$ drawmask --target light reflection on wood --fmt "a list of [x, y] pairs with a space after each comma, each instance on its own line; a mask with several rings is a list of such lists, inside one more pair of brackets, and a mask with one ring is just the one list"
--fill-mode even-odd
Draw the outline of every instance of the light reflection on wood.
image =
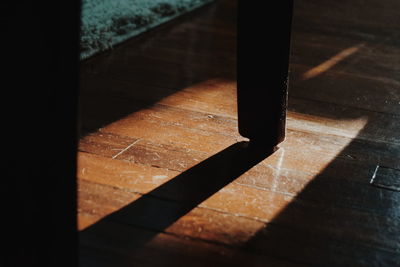
[[358, 51], [363, 47], [366, 45], [362, 43], [357, 45], [356, 45], [343, 50], [329, 59], [317, 66], [311, 69], [303, 74], [302, 77], [303, 80], [307, 80], [315, 77], [327, 71], [342, 61], [346, 58], [354, 54]]

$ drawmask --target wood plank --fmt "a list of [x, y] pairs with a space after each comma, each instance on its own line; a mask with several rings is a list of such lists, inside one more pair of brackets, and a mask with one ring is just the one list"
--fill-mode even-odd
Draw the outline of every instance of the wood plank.
[[[321, 166], [321, 155], [315, 163], [302, 160], [302, 153], [296, 160], [296, 153], [288, 153], [281, 150], [265, 160], [260, 164], [255, 166], [240, 177], [236, 182], [244, 185], [255, 186], [261, 189], [273, 190], [278, 192], [282, 192], [293, 196], [301, 192], [314, 177], [323, 170], [323, 174], [318, 176], [318, 183], [313, 186], [314, 191], [323, 190], [330, 192], [341, 192], [341, 197], [338, 196], [336, 202], [341, 204], [345, 203], [347, 198], [353, 195], [354, 190], [360, 190], [378, 198], [382, 198], [382, 192], [373, 190], [369, 186], [369, 181], [374, 171], [376, 166], [372, 164], [368, 165], [348, 159], [338, 159], [331, 164], [329, 168], [323, 169], [331, 162], [329, 157], [325, 164]], [[165, 146], [156, 146], [149, 144], [141, 144], [139, 143], [119, 156], [119, 159], [161, 168], [173, 169], [183, 171], [185, 167], [192, 167], [201, 160], [205, 159], [207, 155], [196, 153], [192, 151], [185, 156], [179, 156], [180, 152], [174, 149], [163, 151], [165, 149], [172, 149]], [[359, 197], [353, 196], [354, 200], [351, 206], [371, 206], [371, 202], [360, 193]], [[306, 199], [330, 201], [337, 193], [332, 196], [327, 194], [320, 197], [316, 197], [311, 194], [304, 195]], [[386, 202], [377, 201], [374, 210], [379, 212], [379, 209], [388, 202], [397, 201], [389, 197]], [[81, 155], [80, 162], [84, 162], [85, 153]], [[105, 170], [100, 169], [100, 174], [106, 173]], [[86, 165], [90, 167], [92, 163], [89, 161]], [[301, 166], [306, 169], [300, 170], [298, 166]], [[111, 162], [105, 165], [111, 165], [114, 163]], [[318, 170], [314, 165], [320, 166]], [[97, 165], [92, 165], [94, 170]], [[331, 183], [333, 178], [336, 183]], [[338, 199], [344, 199], [340, 202]], [[95, 156], [92, 161], [97, 158]]]
[[[364, 246], [347, 239], [337, 240], [332, 236], [328, 235], [321, 236], [319, 232], [314, 230], [306, 230], [294, 229], [277, 226], [272, 228], [272, 225], [261, 232], [257, 237], [253, 238], [243, 250], [255, 250], [259, 253], [265, 255], [274, 255], [280, 258], [302, 263], [309, 266], [382, 266], [397, 266], [400, 262], [400, 257], [398, 252], [388, 250], [376, 247]], [[296, 224], [296, 220], [292, 220], [292, 225]]]
[[[336, 157], [342, 158], [342, 162], [351, 161], [362, 162], [371, 165], [379, 164], [395, 168], [399, 167], [398, 157], [392, 157], [399, 154], [400, 147], [398, 145], [360, 140], [359, 139], [353, 140], [332, 135], [323, 135], [312, 133], [294, 131], [289, 129], [287, 133], [287, 139], [281, 146], [282, 150], [291, 155], [284, 158], [285, 168], [295, 169], [312, 174], [316, 174], [320, 171]], [[118, 158], [143, 164], [158, 165], [165, 168], [181, 171], [204, 159], [214, 153], [219, 151], [216, 149], [204, 152], [191, 149], [184, 149], [174, 144], [169, 145], [157, 143], [144, 139], [136, 143], [134, 147], [126, 149]], [[87, 152], [107, 156], [115, 155], [131, 144], [137, 141], [138, 139], [103, 133], [96, 133], [82, 139], [80, 143], [80, 149]], [[207, 130], [212, 130], [219, 131], [218, 127], [221, 121], [214, 117], [214, 119], [207, 121]], [[277, 154], [269, 157], [265, 162], [267, 165], [275, 166], [282, 156]], [[234, 131], [235, 123], [228, 125], [229, 120], [223, 120], [224, 125], [221, 129], [227, 134]], [[182, 161], [179, 164], [174, 161], [182, 157]], [[308, 160], [303, 159], [306, 154]], [[159, 163], [160, 160], [165, 163]], [[193, 162], [188, 165], [187, 162]], [[108, 150], [112, 150], [111, 154]], [[312, 160], [314, 158], [319, 160]]]
[[[374, 78], [378, 79], [384, 77], [387, 79], [393, 79], [399, 75], [398, 57], [391, 56], [398, 54], [399, 47], [393, 43], [396, 36], [388, 36], [376, 44], [371, 44], [367, 42], [356, 42], [345, 39], [338, 38], [334, 36], [326, 36], [322, 34], [313, 34], [305, 32], [301, 32], [296, 34], [293, 38], [293, 43], [291, 52], [291, 72], [300, 78], [300, 74], [295, 67], [299, 65], [310, 68], [316, 67], [336, 57], [339, 60], [327, 71], [340, 72], [364, 77], [368, 80]], [[292, 75], [291, 79], [297, 78]], [[340, 54], [347, 51], [347, 54]], [[312, 43], [309, 42], [312, 38]]]
[[[318, 176], [317, 181], [311, 181], [311, 186], [297, 196], [276, 192], [276, 183], [285, 184], [285, 180], [276, 178], [270, 191], [262, 188], [246, 185], [246, 180], [262, 179], [265, 175], [258, 177], [253, 176], [243, 180], [239, 179], [238, 183], [230, 183], [224, 187], [220, 186], [215, 187], [211, 181], [219, 178], [209, 173], [206, 180], [206, 167], [198, 167], [174, 177], [169, 177], [170, 172], [164, 172], [163, 176], [157, 174], [157, 179], [153, 179], [156, 171], [160, 172], [159, 168], [141, 166], [140, 178], [135, 175], [137, 168], [136, 164], [121, 162], [115, 165], [115, 161], [97, 157], [104, 168], [97, 167], [92, 170], [89, 165], [95, 157], [87, 155], [91, 160], [80, 173], [80, 179], [143, 194], [148, 194], [159, 198], [177, 201], [183, 205], [173, 209], [184, 214], [197, 206], [268, 222], [279, 219], [279, 223], [290, 225], [295, 218], [299, 227], [304, 228], [325, 227], [325, 231], [339, 226], [339, 234], [348, 228], [350, 232], [355, 229], [343, 226], [348, 225], [357, 225], [357, 230], [355, 234], [360, 233], [365, 226], [368, 230], [374, 229], [371, 234], [361, 233], [361, 237], [375, 238], [383, 235], [382, 225], [387, 224], [388, 235], [380, 246], [388, 244], [388, 236], [393, 235], [392, 231], [400, 229], [396, 225], [400, 223], [396, 218], [388, 217], [387, 211], [399, 205], [400, 198], [396, 193], [375, 188], [370, 186], [363, 188], [358, 185], [350, 189], [348, 183], [338, 184], [328, 187], [317, 185], [322, 178]], [[143, 206], [149, 205], [157, 209], [152, 213], [159, 214], [157, 205], [151, 205], [144, 201]], [[212, 170], [224, 176], [223, 170], [230, 172], [225, 169], [218, 170], [211, 166]], [[121, 169], [127, 165], [132, 170], [128, 174]], [[284, 209], [290, 216], [277, 216]], [[375, 197], [380, 201], [371, 201], [375, 191]], [[352, 204], [347, 202], [348, 197], [352, 197]], [[161, 206], [160, 210], [167, 210], [167, 206]], [[118, 169], [112, 173], [111, 168]], [[390, 245], [395, 248], [397, 243]], [[132, 211], [135, 215], [135, 207]], [[352, 233], [346, 233], [347, 237]], [[347, 218], [343, 222], [342, 218]], [[144, 225], [150, 223], [146, 221]]]
[[[161, 231], [180, 236], [185, 236], [228, 245], [238, 247], [242, 245], [255, 234], [264, 227], [264, 223], [248, 218], [233, 215], [199, 207], [192, 210], [180, 217], [173, 214], [175, 221], [172, 221], [167, 225], [160, 223], [167, 221], [171, 215], [163, 217], [156, 214], [165, 208], [170, 213], [174, 212], [178, 213], [183, 204], [157, 198], [149, 197], [144, 197], [140, 194], [138, 194], [124, 190], [120, 190], [104, 185], [81, 181], [79, 195], [80, 193], [80, 216], [85, 218], [80, 225], [80, 229], [83, 230], [105, 216], [110, 215], [110, 220], [122, 222], [155, 231]], [[117, 212], [126, 205], [136, 206], [132, 208], [127, 207], [128, 211], [122, 212]], [[143, 204], [133, 204], [140, 198]], [[159, 220], [155, 220], [154, 216], [159, 216]], [[139, 216], [148, 217], [140, 220]]]
[[248, 264], [252, 266], [259, 267], [269, 264], [276, 266], [301, 266], [290, 261], [282, 260], [269, 256], [245, 252], [209, 243], [180, 238], [172, 235], [154, 232], [117, 223], [109, 222], [103, 222], [98, 224], [94, 230], [91, 229], [81, 234], [80, 259], [82, 266], [163, 266], [242, 266]]
[[[384, 252], [379, 252], [366, 248], [359, 248], [351, 244], [346, 246], [341, 245], [331, 249], [330, 254], [325, 253], [321, 255], [322, 249], [312, 250], [312, 244], [318, 244], [318, 240], [323, 244], [333, 244], [320, 239], [313, 242], [309, 235], [301, 235], [295, 240], [299, 241], [294, 244], [282, 239], [274, 245], [270, 242], [255, 242], [258, 249], [257, 254], [249, 253], [245, 250], [237, 251], [207, 243], [195, 242], [189, 239], [183, 239], [161, 233], [154, 237], [154, 233], [124, 225], [107, 222], [102, 224], [92, 233], [84, 233], [80, 249], [81, 253], [81, 265], [86, 266], [116, 266], [132, 266], [132, 264], [143, 266], [177, 266], [175, 264], [195, 266], [275, 266], [302, 266], [312, 264], [352, 264], [357, 261], [360, 265], [367, 262], [374, 265], [383, 264], [394, 266], [399, 262], [395, 254]], [[271, 241], [279, 241], [279, 236], [292, 236], [296, 232], [282, 230], [278, 232], [275, 227], [273, 233], [282, 235], [269, 236]], [[296, 244], [300, 243], [304, 246], [305, 239], [309, 245], [298, 251]], [[152, 242], [143, 247], [143, 240], [148, 240], [150, 235]], [[282, 254], [286, 250], [290, 254]], [[319, 255], [327, 257], [319, 257]]]
[[[393, 224], [392, 220], [385, 221], [377, 217], [358, 217], [363, 214], [352, 213], [350, 219], [346, 211], [344, 215], [338, 210], [314, 211], [304, 215], [304, 208], [294, 207], [292, 201], [290, 216], [283, 221], [283, 217], [279, 216], [281, 221], [274, 223], [289, 224], [284, 228], [269, 224], [265, 229], [263, 223], [228, 213], [222, 213], [217, 211], [200, 208], [195, 208], [186, 214], [181, 214], [182, 204], [166, 201], [161, 199], [144, 196], [132, 203], [120, 210], [121, 199], [132, 200], [132, 193], [122, 190], [117, 190], [104, 186], [96, 185], [96, 195], [103, 199], [96, 202], [88, 202], [81, 204], [83, 213], [88, 212], [92, 217], [97, 219], [102, 216], [101, 212], [92, 212], [99, 210], [104, 211], [102, 203], [106, 203], [110, 206], [110, 199], [108, 195], [112, 191], [113, 198], [111, 205], [115, 205], [114, 209], [119, 211], [110, 216], [106, 219], [126, 224], [133, 225], [157, 231], [164, 231], [175, 236], [188, 237], [236, 247], [240, 247], [257, 233], [257, 237], [246, 245], [246, 250], [258, 252], [262, 246], [252, 247], [256, 242], [271, 246], [269, 236], [271, 227], [280, 231], [292, 231], [296, 229], [299, 233], [294, 234], [297, 240], [307, 245], [306, 249], [314, 251], [313, 262], [327, 259], [315, 255], [315, 251], [322, 252], [327, 248], [316, 244], [314, 240], [310, 242], [305, 242], [301, 238], [307, 239], [303, 235], [312, 233], [315, 239], [325, 238], [333, 239], [333, 244], [341, 244], [336, 247], [327, 247], [343, 254], [344, 259], [350, 260], [353, 252], [345, 250], [359, 242], [364, 255], [374, 247], [379, 247], [382, 251], [377, 255], [393, 255], [399, 245], [395, 242], [391, 244], [387, 242], [392, 235], [396, 235], [398, 230]], [[87, 194], [86, 189], [91, 195], [93, 188], [90, 184], [88, 188], [82, 187], [81, 195]], [[89, 231], [96, 232], [98, 226], [94, 225]], [[347, 226], [357, 223], [357, 231], [352, 227]], [[392, 229], [383, 232], [376, 228]], [[349, 219], [343, 222], [343, 216]], [[295, 226], [291, 223], [295, 220], [297, 222]], [[381, 236], [375, 235], [378, 230]], [[288, 253], [299, 253], [294, 250]], [[370, 224], [365, 224], [367, 218]], [[90, 196], [82, 199], [90, 199]]]
[[[336, 72], [328, 71], [316, 77], [307, 80], [303, 80], [299, 77], [293, 81], [294, 85], [290, 93], [291, 97], [303, 98], [315, 100], [323, 102], [336, 104], [370, 111], [374, 111], [384, 113], [400, 115], [400, 106], [399, 102], [400, 96], [400, 82], [394, 79], [382, 77], [382, 78], [371, 77], [371, 78], [364, 76], [362, 77], [341, 72]], [[291, 65], [298, 73], [307, 73], [308, 67], [297, 65]]]
[[[294, 26], [287, 138], [272, 155], [249, 147], [237, 133], [236, 108], [236, 86], [235, 1], [221, 1], [202, 16], [198, 16], [126, 43], [109, 55], [86, 61], [82, 67], [83, 82], [84, 124], [95, 131], [81, 139], [79, 158], [79, 223], [82, 230], [82, 260], [88, 266], [128, 266], [132, 265], [149, 266], [195, 265], [202, 266], [288, 266], [292, 265], [341, 266], [396, 266], [400, 264], [398, 236], [400, 223], [397, 210], [400, 203], [398, 192], [370, 186], [370, 180], [377, 165], [400, 169], [399, 109], [398, 59], [397, 23], [398, 19], [397, 3], [391, 0], [348, 3], [310, 0], [297, 3]], [[313, 77], [303, 80], [302, 75], [330, 59], [335, 63]]]
[[[363, 111], [332, 105], [325, 105], [321, 103], [316, 103], [313, 107], [315, 115], [311, 116], [302, 114], [303, 109], [290, 112], [293, 116], [288, 117], [288, 137], [282, 147], [288, 149], [294, 146], [293, 142], [307, 142], [308, 146], [314, 144], [314, 153], [326, 149], [323, 153], [331, 155], [338, 154], [344, 147], [350, 143], [352, 138], [362, 129], [357, 138], [352, 144], [359, 150], [363, 150], [362, 144], [372, 146], [368, 154], [361, 151], [348, 151], [350, 158], [352, 153], [364, 159], [370, 158], [369, 162], [380, 161], [385, 161], [396, 166], [396, 162], [390, 154], [399, 155], [398, 137], [393, 134], [397, 131], [398, 125], [396, 120], [397, 116], [389, 116], [377, 113], [369, 113], [373, 115], [373, 121], [380, 121], [363, 129], [364, 119], [357, 121], [357, 117], [363, 118]], [[143, 135], [137, 130], [142, 122], [138, 123], [135, 121], [143, 121], [148, 124], [164, 125], [166, 131], [175, 132], [178, 136], [190, 131], [199, 135], [197, 141], [193, 138], [193, 142], [197, 142], [198, 151], [211, 152], [216, 152], [222, 145], [213, 147], [203, 145], [203, 135], [213, 135], [214, 140], [220, 140], [228, 138], [230, 145], [236, 141], [241, 140], [236, 131], [236, 121], [227, 117], [206, 113], [178, 109], [163, 105], [157, 105], [131, 115], [123, 120], [101, 130], [103, 134], [124, 135], [132, 140], [137, 138], [150, 139]], [[340, 112], [345, 115], [354, 116], [356, 120], [341, 121], [322, 119], [321, 112], [336, 114]], [[299, 107], [308, 101], [296, 99]], [[321, 137], [319, 130], [325, 130], [325, 135]], [[170, 139], [165, 139], [165, 144], [172, 143]], [[296, 141], [295, 136], [306, 140]], [[185, 115], [190, 116], [190, 120], [183, 119]], [[303, 145], [300, 149], [311, 149]], [[159, 128], [153, 134], [157, 137]], [[312, 138], [317, 139], [312, 142]]]
[[[398, 115], [392, 114], [383, 114], [376, 112], [339, 105], [301, 99], [291, 97], [289, 100], [288, 128], [303, 131], [323, 132], [327, 134], [332, 134], [351, 138], [356, 137], [368, 140], [399, 143], [398, 137], [392, 134], [398, 129]], [[236, 104], [235, 100], [236, 94], [236, 82], [224, 79], [214, 79], [191, 86], [183, 90], [165, 97], [165, 95], [158, 95], [159, 104], [192, 111], [232, 118], [236, 118]], [[128, 130], [131, 134], [136, 132], [136, 127], [143, 127], [133, 123], [138, 114], [132, 114], [131, 118], [127, 117], [102, 130], [112, 133], [129, 136]], [[397, 104], [393, 102], [396, 98], [392, 98], [390, 104], [387, 97], [382, 96], [377, 99], [375, 106], [384, 106], [391, 112], [397, 112]], [[313, 96], [316, 100], [325, 100], [334, 98], [334, 87], [331, 87], [331, 94], [322, 94], [312, 87], [304, 87], [304, 90], [312, 90]], [[372, 103], [374, 103], [374, 99], [364, 98], [360, 107], [370, 108]], [[151, 94], [147, 93], [139, 93], [138, 99], [145, 99]], [[339, 104], [347, 103], [354, 105], [350, 100], [340, 100]], [[152, 92], [156, 95], [161, 93], [161, 89], [154, 89]], [[348, 92], [347, 95], [354, 96], [354, 99], [363, 97]], [[363, 128], [368, 121], [374, 122], [367, 124], [371, 127]], [[121, 129], [117, 129], [122, 123]], [[359, 134], [360, 129], [364, 130]], [[392, 90], [390, 86], [387, 90]], [[152, 118], [153, 121], [157, 118]]]
[[302, 131], [327, 134], [360, 139], [368, 141], [377, 142], [391, 143], [395, 145], [399, 145], [399, 138], [396, 133], [399, 127], [399, 120], [398, 115], [393, 114], [381, 113], [332, 104], [324, 102], [312, 101], [306, 99], [290, 98], [288, 107], [289, 113], [287, 124], [289, 129], [294, 129]]
[[[358, 137], [373, 141], [378, 139], [382, 141], [395, 143], [399, 142], [397, 137], [392, 135], [397, 129], [398, 116], [394, 115], [387, 116], [384, 114], [367, 110], [328, 104], [290, 97], [289, 101], [288, 128], [303, 131], [309, 131], [315, 129], [314, 132], [322, 130], [327, 133], [349, 137], [355, 137], [365, 124], [367, 119], [374, 122], [369, 124], [370, 128], [366, 128]], [[150, 88], [150, 90], [135, 90], [138, 94], [137, 99], [146, 103], [162, 99], [158, 103], [162, 105], [227, 117], [234, 118], [236, 113], [235, 94], [235, 83], [228, 80], [218, 79], [201, 83], [174, 94], [167, 91], [168, 97], [165, 97], [165, 91], [155, 88]], [[376, 100], [364, 97], [347, 89], [346, 91], [351, 92], [346, 94], [355, 99], [359, 98], [358, 107], [369, 109], [372, 105], [381, 111], [397, 112], [396, 97], [389, 99], [382, 95]], [[354, 105], [354, 101], [349, 98], [344, 98], [338, 100], [334, 100], [335, 95], [335, 86], [326, 89], [331, 90], [331, 94], [324, 94], [319, 92], [318, 88], [304, 86], [305, 93], [298, 93], [302, 87], [295, 86], [295, 90], [290, 94], [299, 95], [310, 95], [314, 100], [335, 102], [341, 104]], [[129, 101], [125, 99], [116, 101], [121, 105], [127, 106]], [[120, 85], [121, 92], [128, 91], [125, 85]], [[354, 119], [359, 119], [360, 123], [355, 123]], [[325, 117], [332, 118], [331, 120], [321, 119]], [[133, 128], [128, 130], [132, 132], [136, 132]], [[392, 87], [388, 86], [388, 90], [392, 90]], [[311, 121], [317, 122], [320, 121], [319, 125]], [[119, 126], [114, 125], [112, 130]], [[304, 107], [310, 107], [306, 111]], [[311, 115], [301, 115], [298, 113], [305, 114]], [[116, 124], [124, 122], [123, 120]], [[123, 134], [121, 131], [117, 134]]]

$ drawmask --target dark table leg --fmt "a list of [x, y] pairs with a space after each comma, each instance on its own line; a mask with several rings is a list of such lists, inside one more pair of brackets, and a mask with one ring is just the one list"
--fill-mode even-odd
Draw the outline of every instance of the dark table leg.
[[283, 1], [257, 1], [240, 1], [238, 9], [238, 109], [239, 133], [253, 142], [268, 146], [275, 146], [284, 140], [287, 102], [288, 70], [290, 47], [290, 39], [293, 4], [293, 0]]

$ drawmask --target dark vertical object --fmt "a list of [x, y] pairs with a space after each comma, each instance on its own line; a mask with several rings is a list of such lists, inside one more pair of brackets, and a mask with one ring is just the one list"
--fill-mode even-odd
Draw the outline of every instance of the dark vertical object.
[[0, 266], [28, 267], [33, 266], [65, 266], [72, 267], [77, 266], [76, 188], [77, 103], [78, 90], [80, 1], [51, 1], [47, 0], [39, 1], [4, 1], [0, 5], [2, 12], [0, 23], [2, 31], [1, 51], [2, 55], [1, 61], [3, 66], [1, 74], [2, 102], [1, 109], [2, 121], [2, 142], [1, 146], [2, 160], [1, 189], [2, 205], [1, 214], [2, 226], [1, 231], [3, 250], [0, 259]]
[[239, 1], [238, 8], [238, 107], [239, 133], [243, 136], [247, 137], [253, 142], [269, 146], [275, 146], [284, 140], [285, 136], [286, 108], [287, 104], [288, 68], [290, 48], [290, 37], [292, 20], [293, 0], [284, 0], [282, 1]]

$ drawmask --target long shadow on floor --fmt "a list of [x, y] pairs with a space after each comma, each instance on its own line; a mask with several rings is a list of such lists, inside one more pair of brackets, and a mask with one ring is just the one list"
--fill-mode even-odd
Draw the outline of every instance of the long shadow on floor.
[[[317, 266], [397, 266], [400, 258], [397, 236], [400, 236], [400, 222], [398, 218], [398, 208], [400, 204], [400, 193], [371, 186], [370, 180], [376, 166], [370, 161], [375, 157], [380, 157], [383, 162], [394, 155], [398, 155], [399, 146], [377, 144], [376, 148], [361, 140], [354, 140], [318, 175], [304, 188], [288, 206], [249, 241], [238, 249], [254, 255], [253, 262], [242, 262], [240, 257], [228, 260], [230, 266], [270, 266], [268, 262], [259, 261], [265, 255], [287, 261], [291, 264], [303, 264]], [[208, 198], [233, 181], [242, 174], [273, 153], [251, 146], [245, 141], [233, 145], [204, 161], [140, 198], [131, 204], [105, 218], [81, 232], [82, 247], [81, 258], [82, 266], [91, 266], [92, 262], [100, 259], [99, 266], [109, 266], [105, 263], [110, 260], [110, 266], [129, 266], [127, 255], [135, 259], [148, 242]], [[106, 247], [110, 248], [105, 254], [110, 255], [110, 251], [116, 250], [116, 256], [109, 258], [85, 256], [87, 250], [98, 247], [97, 255]], [[164, 255], [162, 259], [166, 265], [180, 261]], [[144, 231], [125, 230], [126, 225], [147, 229]], [[294, 179], [302, 179], [300, 172], [296, 172]], [[354, 160], [348, 160], [348, 155], [352, 156]], [[367, 125], [364, 131], [371, 127]], [[108, 243], [104, 243], [105, 237]]]
[[[251, 145], [247, 142], [239, 142], [227, 148], [186, 171], [125, 207], [110, 215], [81, 232], [82, 247], [81, 252], [81, 261], [84, 266], [90, 266], [95, 259], [91, 257], [85, 258], [85, 248], [90, 250], [90, 246], [107, 246], [103, 241], [91, 243], [98, 237], [108, 236], [109, 240], [115, 240], [114, 246], [110, 250], [128, 251], [127, 255], [136, 253], [158, 234], [163, 231], [208, 198], [233, 181], [245, 172], [273, 153], [271, 149], [262, 149]], [[124, 242], [121, 237], [122, 225], [128, 225], [148, 229]], [[130, 261], [125, 256], [115, 257], [112, 261], [120, 261], [125, 264]]]
[[[378, 171], [378, 176], [384, 176], [394, 183], [399, 178], [400, 170], [394, 170], [399, 167], [400, 146], [390, 142], [384, 143], [354, 139], [330, 162], [328, 166], [312, 179], [300, 193], [293, 192], [294, 198], [283, 210], [249, 241], [239, 249], [259, 255], [268, 255], [292, 263], [304, 264], [308, 266], [398, 266], [400, 262], [400, 248], [399, 244], [400, 228], [399, 210], [400, 202], [400, 192], [383, 188], [378, 184], [372, 185], [371, 180], [376, 170], [377, 165], [389, 166], [394, 171], [386, 172], [382, 166]], [[274, 185], [283, 190], [290, 190], [291, 186], [295, 187], [297, 181], [301, 184], [306, 178], [308, 174], [300, 172], [285, 174], [277, 178], [279, 185]], [[358, 135], [362, 137], [376, 130], [376, 121], [370, 121]], [[270, 266], [255, 256], [252, 262], [241, 263], [247, 266]], [[309, 158], [317, 157], [311, 149], [303, 152], [304, 157]], [[284, 175], [288, 175], [294, 185], [282, 185], [285, 180]], [[385, 138], [399, 138], [394, 135]], [[232, 263], [238, 263], [234, 256]], [[393, 125], [399, 125], [397, 120]]]
[[[370, 181], [377, 165], [383, 163], [391, 167], [399, 168], [394, 161], [399, 158], [398, 131], [398, 117], [389, 115], [387, 125], [383, 125], [379, 120], [371, 118], [355, 139], [350, 142], [293, 200], [292, 202], [261, 231], [245, 244], [238, 248], [254, 255], [254, 262], [242, 262], [234, 256], [230, 261], [229, 266], [272, 266], [267, 262], [263, 262], [259, 256], [266, 255], [284, 260], [289, 263], [316, 266], [400, 266], [400, 256], [399, 249], [400, 223], [399, 216], [400, 196], [398, 192], [371, 186]], [[102, 258], [101, 252], [105, 245], [120, 256], [114, 258], [126, 263], [126, 255], [135, 254], [161, 231], [165, 229], [198, 205], [269, 155], [272, 151], [258, 151], [248, 147], [246, 143], [239, 143], [233, 145], [182, 174], [131, 204], [83, 231], [81, 237], [84, 250], [80, 260], [88, 266], [96, 259], [84, 256], [90, 247], [98, 248], [97, 254], [100, 266], [110, 259]], [[342, 106], [337, 106], [337, 110], [323, 110], [318, 115], [306, 109], [298, 112], [338, 120], [356, 119], [363, 115], [361, 111], [359, 114], [346, 113]], [[123, 96], [121, 100], [125, 105], [116, 105], [121, 111], [105, 117], [110, 122], [134, 111], [130, 109], [129, 100]], [[378, 126], [393, 130], [391, 134], [385, 136], [387, 142], [365, 140], [379, 132]], [[134, 236], [123, 236], [133, 232], [125, 231], [124, 224], [128, 224], [154, 230], [154, 232], [147, 230]], [[106, 102], [98, 104], [96, 111], [101, 111], [108, 102], [105, 97]], [[295, 172], [292, 178], [302, 180], [302, 172]], [[106, 236], [109, 243], [103, 245], [101, 236]], [[118, 262], [112, 261], [108, 266], [119, 266]], [[173, 77], [180, 78], [185, 70]], [[102, 125], [95, 122], [93, 129]], [[307, 84], [319, 88], [318, 84]], [[205, 73], [201, 80], [207, 80]], [[315, 155], [304, 153], [305, 157]], [[88, 96], [87, 101], [95, 101]], [[173, 196], [175, 201], [168, 200]], [[397, 143], [389, 141], [397, 139]], [[171, 259], [170, 265], [175, 261]], [[90, 82], [96, 83], [95, 79]]]

